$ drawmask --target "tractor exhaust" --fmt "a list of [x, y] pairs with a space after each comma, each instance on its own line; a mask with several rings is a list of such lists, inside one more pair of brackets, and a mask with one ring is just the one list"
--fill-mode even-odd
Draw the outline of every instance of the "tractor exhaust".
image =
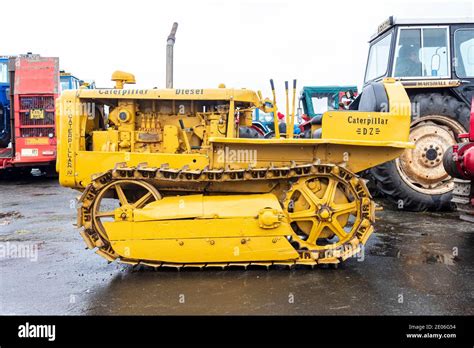
[[178, 26], [178, 22], [174, 22], [170, 34], [167, 39], [166, 56], [166, 88], [173, 88], [173, 51], [176, 38], [175, 37]]

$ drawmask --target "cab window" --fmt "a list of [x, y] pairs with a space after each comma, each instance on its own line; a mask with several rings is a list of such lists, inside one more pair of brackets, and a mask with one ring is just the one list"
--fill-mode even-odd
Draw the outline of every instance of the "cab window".
[[0, 83], [7, 83], [8, 81], [8, 72], [7, 63], [5, 62], [0, 62]]
[[367, 67], [365, 78], [365, 82], [370, 81], [376, 78], [386, 75], [387, 71], [391, 42], [392, 37], [392, 33], [391, 33], [380, 40], [371, 45], [369, 52], [368, 62]]
[[313, 94], [311, 97], [313, 108], [314, 114], [322, 114], [327, 111], [330, 111], [335, 110], [335, 105], [336, 103], [334, 94], [323, 95]]
[[455, 69], [457, 76], [461, 78], [474, 78], [474, 28], [472, 29], [461, 29], [456, 31], [454, 35]]
[[449, 77], [449, 60], [448, 31], [446, 27], [440, 28], [400, 28], [395, 52], [394, 71], [394, 77]]
[[61, 83], [61, 90], [64, 91], [69, 89], [69, 81], [65, 80], [67, 81], [62, 80], [60, 83]]

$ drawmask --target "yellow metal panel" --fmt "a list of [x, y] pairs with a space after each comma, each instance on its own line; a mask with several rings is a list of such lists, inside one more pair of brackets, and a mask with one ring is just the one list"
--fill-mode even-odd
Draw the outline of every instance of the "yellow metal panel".
[[44, 119], [44, 114], [45, 114], [43, 109], [31, 109], [30, 112], [30, 119], [34, 120], [43, 119]]
[[135, 259], [154, 261], [163, 261], [177, 263], [195, 263], [228, 262], [294, 260], [298, 258], [298, 254], [285, 238], [273, 243], [273, 237], [253, 237], [251, 241], [245, 244], [241, 244], [241, 238], [216, 238], [213, 245], [205, 239], [188, 239], [181, 245], [175, 240], [138, 240], [116, 241], [111, 242], [112, 247], [116, 253], [123, 257]]
[[75, 154], [79, 149], [80, 139], [84, 137], [80, 130], [80, 118], [79, 110], [81, 109], [81, 105], [75, 94], [70, 91], [69, 90], [65, 97], [61, 97], [61, 102], [56, 102], [56, 121], [57, 119], [56, 129], [58, 129], [57, 146], [57, 169], [59, 172], [59, 180], [62, 186], [77, 187], [75, 178], [76, 174], [76, 161]]
[[264, 229], [260, 228], [257, 218], [246, 217], [248, 218], [214, 219], [194, 219], [172, 220], [163, 220], [139, 222], [127, 221], [121, 221], [117, 222], [107, 221], [103, 223], [110, 240], [147, 240], [164, 239], [183, 240], [191, 238], [198, 238], [205, 239], [214, 238], [237, 237], [241, 238], [245, 237], [264, 236], [281, 237], [291, 234], [291, 229], [288, 224], [282, 223], [277, 227], [273, 229]]
[[260, 210], [267, 207], [281, 211], [281, 207], [275, 195], [271, 194], [256, 194], [252, 195], [207, 196], [199, 195], [194, 195], [166, 197], [158, 201], [153, 202], [141, 209], [134, 210], [134, 221], [143, 221], [192, 218], [206, 218], [210, 219], [219, 218], [223, 219], [226, 218], [245, 217], [252, 216], [256, 218]]
[[[387, 110], [390, 115], [405, 116], [408, 120], [408, 133], [409, 131], [409, 126], [411, 122], [411, 103], [409, 98], [403, 86], [400, 82], [392, 83], [389, 82], [393, 80], [388, 78], [384, 80], [384, 85], [389, 101], [389, 110]], [[405, 130], [407, 125], [403, 125]]]
[[25, 140], [25, 144], [28, 145], [48, 145], [50, 141], [48, 137], [40, 137], [42, 138], [36, 137], [38, 138], [26, 138]]
[[167, 125], [164, 127], [163, 136], [163, 151], [167, 153], [174, 153], [178, 150], [179, 146], [178, 127], [177, 127], [173, 125]]
[[322, 141], [341, 139], [356, 141], [373, 141], [386, 145], [392, 142], [408, 142], [411, 117], [411, 106], [410, 101], [403, 87], [400, 83], [394, 83], [390, 80], [385, 80], [384, 86], [389, 100], [389, 105], [385, 106], [387, 112], [370, 112], [348, 111], [332, 111], [324, 113], [322, 120]]
[[265, 145], [276, 144], [296, 146], [305, 146], [325, 144], [331, 144], [352, 145], [356, 146], [381, 147], [413, 148], [414, 148], [414, 144], [410, 142], [398, 141], [388, 141], [367, 139], [363, 140], [342, 139], [288, 139], [284, 138], [276, 139], [277, 138], [269, 139], [261, 139], [257, 138], [253, 139], [249, 138], [225, 138], [211, 137], [209, 142], [216, 144], [244, 144]]
[[256, 105], [260, 105], [260, 100], [257, 94], [253, 90], [239, 89], [234, 89], [218, 88], [216, 89], [83, 89], [76, 91], [64, 91], [61, 96], [76, 96], [80, 98], [107, 99], [145, 99], [168, 100], [231, 100], [254, 103]]
[[137, 222], [144, 221], [162, 220], [195, 218], [204, 216], [203, 199], [203, 195], [188, 195], [186, 196], [175, 196], [165, 197], [161, 200], [155, 201], [149, 204], [142, 209], [136, 209], [133, 213], [133, 220]]
[[118, 151], [118, 131], [110, 129], [106, 131], [93, 131], [93, 151], [102, 151], [113, 152]]
[[[391, 160], [399, 156], [404, 150], [406, 146], [394, 147], [388, 145], [380, 146], [383, 141], [371, 141], [378, 146], [357, 146], [360, 142], [354, 141], [352, 145], [348, 140], [346, 145], [339, 142], [326, 144], [321, 142], [317, 145], [314, 140], [309, 140], [309, 142], [302, 140], [298, 143], [293, 143], [294, 140], [283, 141], [274, 143], [271, 145], [265, 142], [274, 140], [257, 139], [250, 141], [241, 141], [242, 139], [229, 139], [229, 141], [216, 141], [213, 146], [215, 154], [212, 168], [222, 168], [227, 165], [232, 169], [247, 168], [253, 162], [258, 163], [258, 167], [281, 166], [290, 166], [292, 161], [298, 164], [312, 163], [318, 161], [322, 164], [337, 164], [345, 166], [352, 171], [357, 172]], [[230, 156], [225, 155], [227, 153], [236, 155], [237, 160], [233, 160]], [[251, 154], [246, 157], [238, 154]], [[223, 152], [224, 156], [218, 154]], [[406, 145], [412, 143], [402, 143]], [[251, 161], [246, 160], [251, 157]]]
[[401, 155], [405, 149], [404, 148], [384, 147], [370, 147], [337, 145], [329, 144], [318, 147], [315, 153], [315, 157], [320, 159], [322, 163], [333, 163], [344, 166], [352, 171], [357, 173], [364, 170], [389, 161]]
[[410, 119], [404, 115], [393, 115], [389, 113], [373, 113], [350, 111], [333, 111], [324, 113], [322, 125], [323, 130], [322, 135], [322, 141], [333, 143], [338, 143], [337, 139], [351, 140], [352, 144], [357, 145], [359, 141], [369, 141], [374, 142], [374, 146], [388, 145], [392, 146], [392, 142], [401, 142], [402, 139], [408, 142], [408, 130]]

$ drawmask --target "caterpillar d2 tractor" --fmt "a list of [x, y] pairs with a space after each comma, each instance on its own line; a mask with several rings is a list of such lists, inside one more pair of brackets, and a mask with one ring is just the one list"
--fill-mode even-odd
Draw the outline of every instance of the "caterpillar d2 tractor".
[[358, 253], [373, 231], [375, 205], [363, 181], [355, 173], [395, 158], [412, 145], [408, 140], [410, 123], [410, 102], [402, 85], [388, 78], [379, 84], [378, 95], [366, 90], [360, 105], [375, 105], [380, 96], [390, 102], [386, 112], [358, 111], [327, 111], [324, 116], [318, 138], [296, 139], [289, 133], [286, 138], [239, 138], [239, 128], [252, 126], [252, 112], [256, 108], [276, 114], [276, 103], [261, 99], [261, 94], [245, 89], [228, 89], [224, 87], [213, 89], [125, 89], [123, 84], [134, 83], [134, 75], [118, 72], [112, 75], [116, 85], [114, 89], [84, 89], [63, 92], [57, 103], [58, 145], [57, 167], [61, 185], [82, 191], [78, 211], [78, 224], [88, 248], [110, 261], [118, 260], [124, 263], [179, 267], [318, 264], [336, 264]]

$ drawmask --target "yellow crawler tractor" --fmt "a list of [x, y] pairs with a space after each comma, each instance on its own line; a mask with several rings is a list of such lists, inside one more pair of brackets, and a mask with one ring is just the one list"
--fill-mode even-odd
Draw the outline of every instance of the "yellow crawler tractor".
[[[363, 92], [359, 111], [330, 111], [325, 113], [320, 126], [314, 125], [314, 138], [304, 139], [282, 136], [271, 139], [241, 137], [252, 124], [252, 112], [256, 108], [276, 111], [276, 104], [248, 89], [229, 89], [222, 85], [215, 89], [125, 89], [124, 84], [134, 83], [134, 75], [117, 72], [112, 76], [116, 84], [114, 89], [85, 89], [63, 92], [57, 103], [58, 147], [57, 167], [61, 185], [82, 191], [78, 211], [78, 225], [88, 248], [110, 261], [118, 260], [124, 263], [179, 267], [318, 264], [336, 264], [358, 253], [373, 231], [375, 205], [364, 182], [356, 173], [398, 157], [405, 149], [413, 146], [408, 140], [410, 124], [410, 103], [402, 84], [390, 79], [368, 87]], [[380, 103], [386, 103], [384, 112], [371, 111]]]

